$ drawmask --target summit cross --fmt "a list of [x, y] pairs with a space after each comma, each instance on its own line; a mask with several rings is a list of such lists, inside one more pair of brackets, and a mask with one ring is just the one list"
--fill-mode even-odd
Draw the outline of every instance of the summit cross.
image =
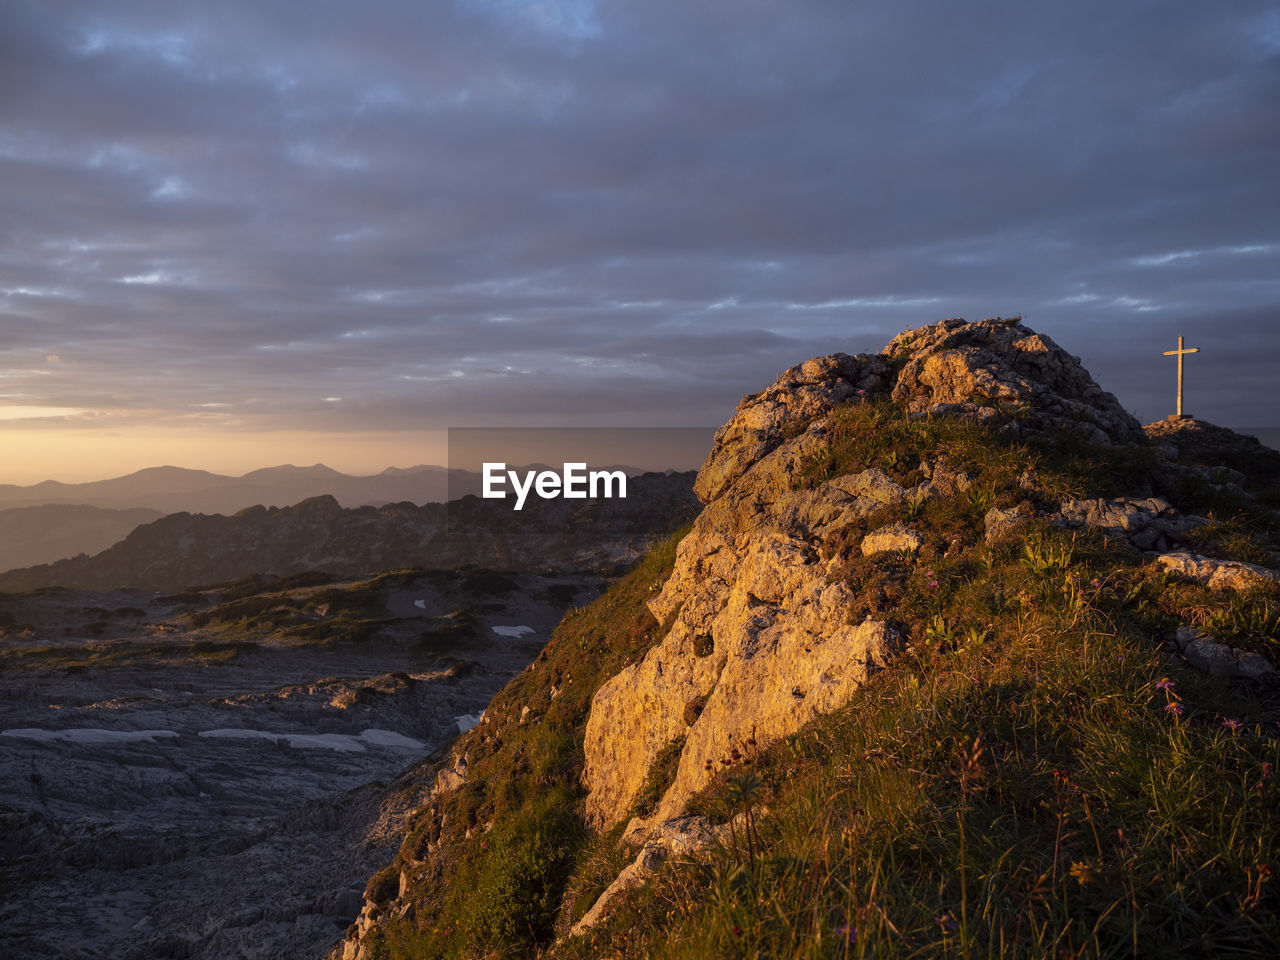
[[1176, 415], [1180, 420], [1183, 416], [1183, 382], [1184, 376], [1183, 369], [1184, 355], [1198, 353], [1200, 348], [1184, 348], [1184, 338], [1180, 335], [1178, 339], [1178, 350], [1164, 351], [1164, 356], [1177, 356], [1177, 400]]

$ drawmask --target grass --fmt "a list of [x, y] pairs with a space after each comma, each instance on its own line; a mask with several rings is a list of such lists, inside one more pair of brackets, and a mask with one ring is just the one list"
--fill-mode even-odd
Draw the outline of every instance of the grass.
[[570, 609], [534, 665], [500, 691], [486, 711], [486, 722], [458, 739], [453, 753], [469, 757], [466, 784], [415, 813], [393, 869], [408, 869], [415, 880], [411, 915], [382, 924], [366, 942], [371, 958], [452, 957], [527, 955], [550, 944], [565, 923], [566, 891], [576, 891], [583, 910], [590, 906], [580, 876], [594, 846], [582, 820], [582, 737], [593, 691], [626, 664], [641, 657], [663, 633], [644, 603], [670, 572], [681, 531], [650, 552], [637, 568], [619, 580], [588, 607]]
[[[1193, 673], [1170, 660], [1159, 642], [1180, 624], [1197, 625], [1276, 660], [1280, 633], [1280, 593], [1273, 589], [1226, 595], [1166, 573], [1125, 542], [1061, 529], [1034, 515], [1068, 496], [1157, 495], [1208, 517], [1196, 549], [1275, 551], [1275, 533], [1256, 506], [1222, 513], [1214, 492], [1164, 477], [1145, 453], [1092, 447], [1067, 434], [1023, 439], [959, 418], [911, 418], [887, 404], [865, 402], [828, 417], [828, 444], [796, 477], [801, 488], [876, 465], [907, 486], [922, 480], [921, 463], [945, 460], [972, 480], [964, 494], [888, 506], [824, 544], [820, 561], [855, 592], [853, 616], [889, 618], [905, 641], [903, 652], [839, 710], [767, 749], [736, 754], [689, 809], [734, 826], [726, 842], [700, 861], [674, 860], [644, 887], [622, 895], [611, 918], [585, 936], [561, 939], [636, 852], [620, 845], [621, 826], [594, 836], [582, 827], [582, 732], [594, 690], [663, 635], [644, 605], [672, 565], [674, 538], [592, 605], [569, 614], [538, 661], [495, 699], [485, 724], [459, 740], [454, 753], [469, 755], [468, 783], [418, 812], [394, 868], [410, 872], [409, 913], [382, 924], [366, 943], [373, 957], [886, 957], [1271, 957], [1280, 951], [1274, 772], [1280, 765], [1280, 711], [1274, 693]], [[863, 557], [856, 546], [871, 528], [905, 519], [924, 539], [919, 553]], [[982, 519], [991, 506], [1018, 507], [1031, 518], [1012, 538], [986, 545]], [[642, 812], [662, 793], [677, 755], [675, 743], [654, 766], [632, 812]]]
[[[707, 864], [678, 864], [629, 901], [603, 928], [565, 954], [686, 958], [716, 956], [1194, 956], [1212, 943], [1219, 956], [1271, 956], [1280, 945], [1275, 893], [1266, 879], [1277, 839], [1270, 774], [1280, 763], [1271, 712], [1205, 678], [1174, 670], [1171, 694], [1157, 688], [1168, 668], [1149, 645], [1122, 642], [1096, 613], [1088, 612], [1065, 633], [1048, 617], [1029, 617], [1018, 636], [948, 653], [936, 647], [918, 650], [863, 688], [845, 708], [765, 753], [755, 764], [770, 813], [760, 826], [765, 854], [754, 861], [731, 848], [719, 851]], [[723, 819], [735, 810], [727, 780], [702, 798], [703, 809]], [[1173, 694], [1186, 709], [1181, 717], [1163, 708]]]

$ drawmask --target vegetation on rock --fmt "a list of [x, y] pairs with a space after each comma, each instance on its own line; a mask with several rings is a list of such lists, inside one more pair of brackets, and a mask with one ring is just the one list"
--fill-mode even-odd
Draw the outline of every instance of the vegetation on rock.
[[[1275, 770], [1280, 764], [1280, 697], [1271, 667], [1280, 657], [1280, 584], [1263, 579], [1220, 589], [1168, 570], [1157, 557], [1171, 549], [1277, 566], [1276, 478], [1269, 460], [1235, 456], [1228, 474], [1207, 465], [1213, 442], [1237, 442], [1205, 430], [1185, 463], [1160, 430], [1150, 445], [1074, 360], [1018, 324], [999, 320], [970, 331], [950, 321], [895, 342], [885, 357], [813, 360], [739, 406], [697, 482], [708, 506], [683, 543], [667, 542], [595, 603], [568, 615], [537, 662], [496, 697], [483, 725], [460, 738], [446, 761], [422, 771], [423, 802], [394, 865], [402, 889], [393, 901], [370, 906], [337, 954], [348, 958], [532, 956], [569, 957], [1274, 956], [1280, 948]], [[766, 594], [714, 586], [737, 575], [751, 536], [789, 536], [802, 546], [804, 577], [782, 591], [782, 606], [807, 604], [813, 590], [835, 590], [848, 624], [883, 621], [897, 638], [893, 656], [796, 729], [756, 738], [750, 702], [714, 758], [689, 753], [710, 712], [716, 685], [687, 701], [633, 689], [644, 710], [673, 712], [653, 729], [689, 731], [644, 744], [645, 776], [613, 799], [604, 821], [588, 804], [590, 737], [625, 735], [588, 722], [623, 669], [662, 659], [661, 677], [723, 665], [755, 616], [688, 611], [689, 604], [742, 603], [748, 614], [778, 603]], [[1267, 674], [1208, 676], [1182, 658], [1176, 638], [1190, 627], [1266, 662]], [[657, 835], [652, 810], [703, 817], [713, 842], [662, 859], [635, 844]], [[865, 537], [898, 524], [918, 542], [897, 552], [864, 554]], [[610, 909], [583, 933], [569, 932], [607, 889]], [[694, 758], [693, 794], [675, 789]], [[805, 699], [798, 687], [768, 694]]]

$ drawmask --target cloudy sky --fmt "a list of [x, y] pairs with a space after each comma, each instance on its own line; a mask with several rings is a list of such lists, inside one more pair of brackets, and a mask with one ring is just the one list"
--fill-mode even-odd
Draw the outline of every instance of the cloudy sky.
[[1274, 2], [949, 2], [945, 0], [416, 0], [412, 2], [7, 2], [0, 20], [0, 481], [92, 478], [163, 461], [236, 472], [278, 462], [324, 462], [352, 471], [440, 459], [430, 430], [462, 425], [714, 425], [785, 367], [821, 352], [875, 350], [906, 325], [1016, 313], [1086, 361], [1098, 380], [1146, 421], [1171, 413], [1176, 335], [1204, 349], [1188, 361], [1188, 410], [1226, 426], [1280, 425], [1280, 10]]

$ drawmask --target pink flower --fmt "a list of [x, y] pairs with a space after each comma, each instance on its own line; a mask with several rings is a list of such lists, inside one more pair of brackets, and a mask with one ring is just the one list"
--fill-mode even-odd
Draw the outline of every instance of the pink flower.
[[1183, 704], [1176, 702], [1171, 702], [1165, 705], [1165, 711], [1181, 717], [1185, 712], [1185, 708]]
[[1242, 727], [1242, 724], [1239, 720], [1228, 718], [1223, 720], [1223, 726], [1227, 729], [1234, 733], [1238, 732]]
[[1155, 685], [1156, 690], [1171, 691], [1174, 689], [1174, 681], [1166, 677], [1162, 677]]

